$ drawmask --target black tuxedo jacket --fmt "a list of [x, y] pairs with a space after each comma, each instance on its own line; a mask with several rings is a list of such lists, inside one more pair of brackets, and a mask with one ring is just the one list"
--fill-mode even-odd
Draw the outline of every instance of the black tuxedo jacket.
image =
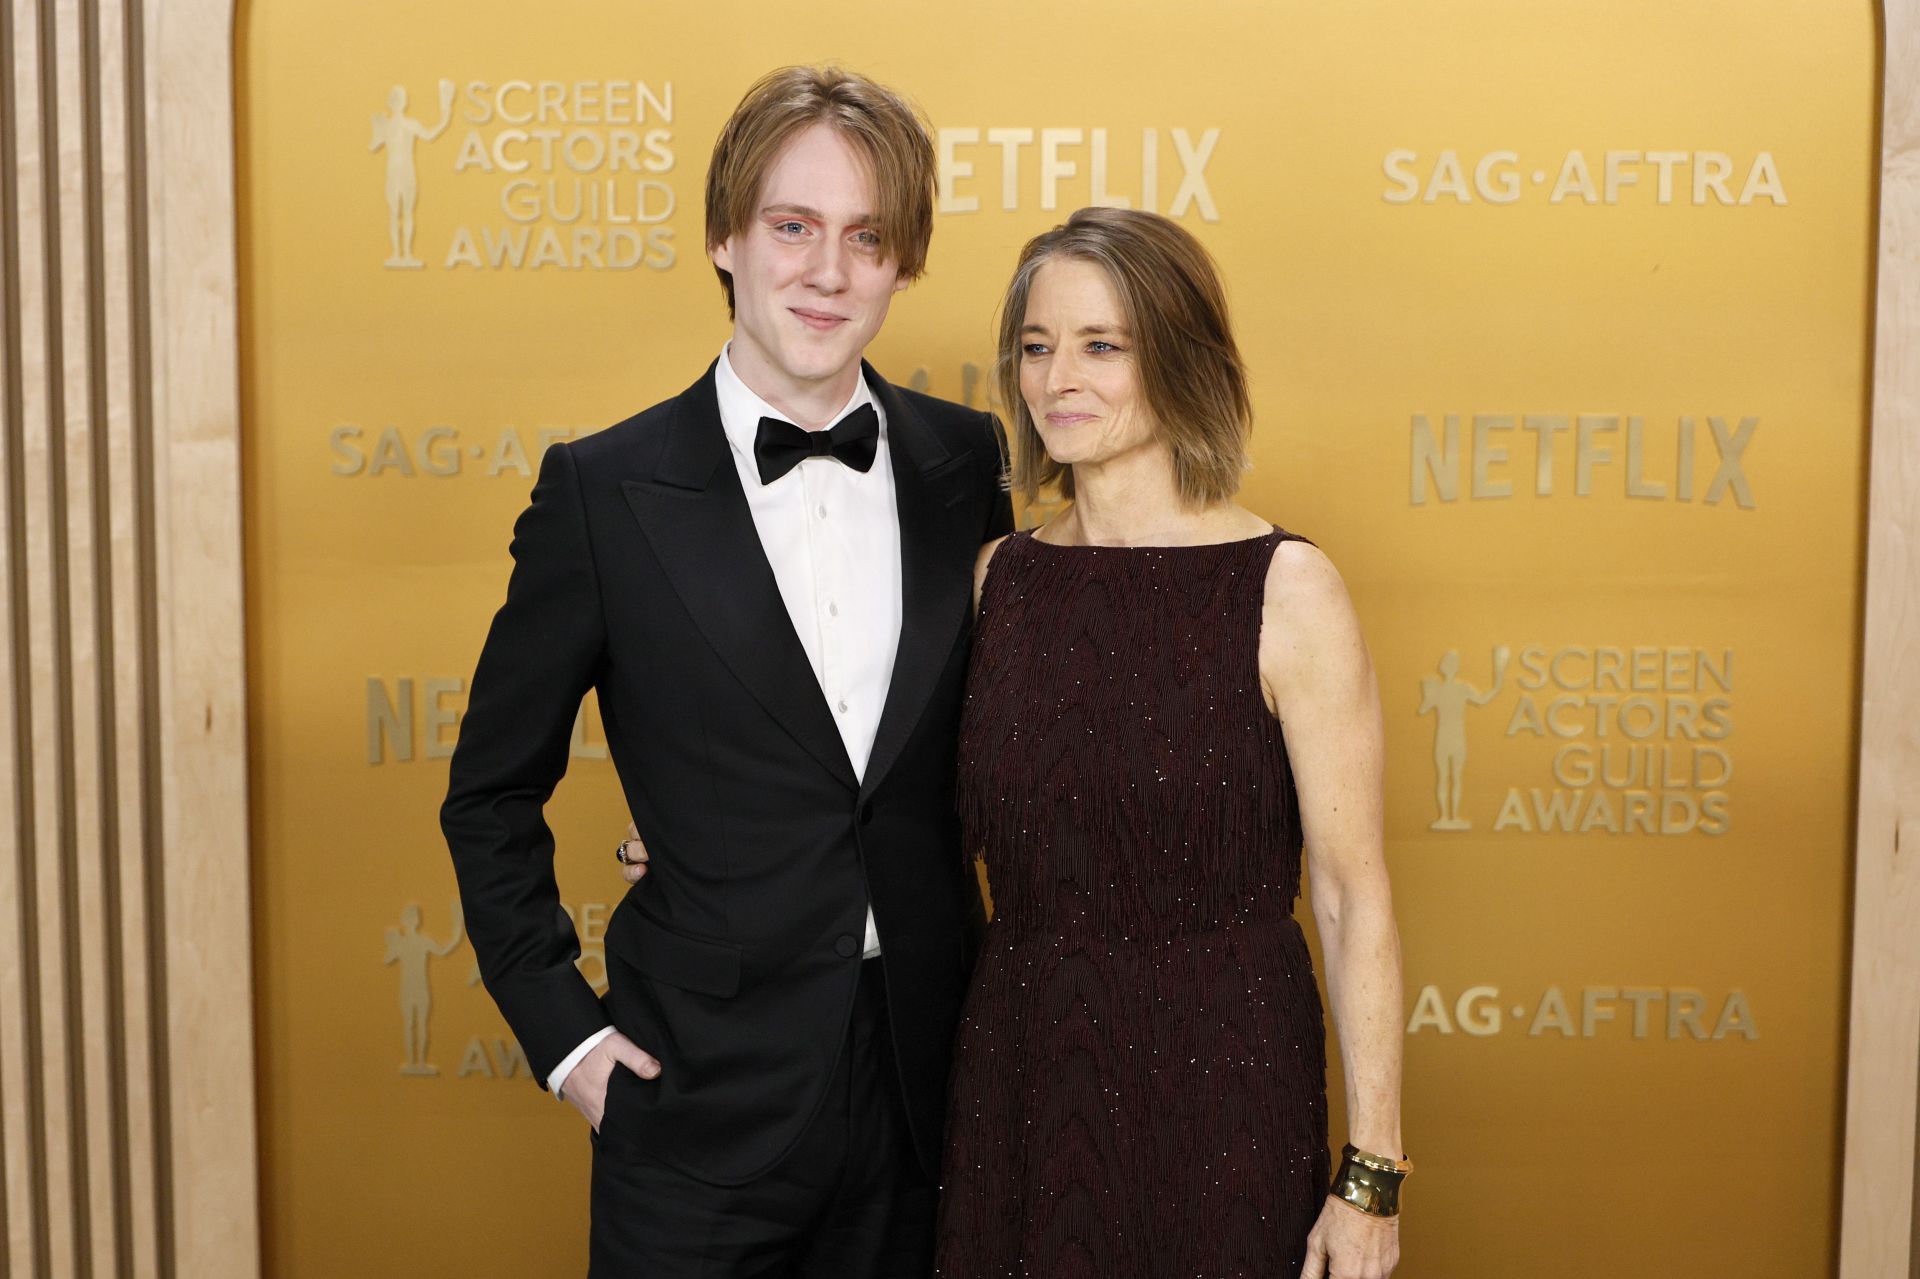
[[[586, 1037], [609, 1021], [663, 1063], [654, 1082], [615, 1069], [605, 1118], [668, 1164], [710, 1182], [742, 1184], [770, 1168], [801, 1134], [831, 1079], [852, 1007], [869, 899], [880, 936], [897, 1060], [916, 1147], [930, 1174], [937, 1171], [951, 1046], [983, 908], [959, 840], [953, 802], [957, 723], [970, 636], [971, 571], [979, 545], [1011, 529], [998, 425], [992, 416], [890, 386], [862, 366], [885, 414], [899, 513], [904, 615], [895, 666], [863, 782], [857, 780], [761, 546], [720, 422], [712, 369], [686, 392], [600, 433], [549, 449], [512, 541], [513, 573], [475, 671], [441, 816], [482, 976], [541, 1080]], [[624, 795], [650, 853], [650, 872], [615, 909], [606, 933], [609, 992], [602, 1002], [574, 967], [578, 939], [559, 903], [543, 806], [565, 769], [574, 716], [587, 689], [595, 688]]]

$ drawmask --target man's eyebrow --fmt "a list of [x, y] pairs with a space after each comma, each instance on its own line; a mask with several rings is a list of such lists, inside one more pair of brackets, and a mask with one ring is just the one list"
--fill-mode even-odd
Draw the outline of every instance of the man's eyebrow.
[[[773, 204], [762, 208], [761, 215], [793, 215], [824, 223], [829, 220], [825, 214], [809, 206], [794, 204]], [[852, 220], [854, 225], [869, 226], [876, 225], [880, 219], [873, 213], [861, 213]]]

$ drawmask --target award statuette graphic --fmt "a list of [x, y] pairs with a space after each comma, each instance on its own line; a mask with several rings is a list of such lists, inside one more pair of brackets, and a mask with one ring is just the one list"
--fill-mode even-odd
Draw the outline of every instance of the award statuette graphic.
[[388, 113], [372, 115], [373, 130], [369, 150], [387, 149], [385, 192], [389, 213], [389, 231], [391, 251], [383, 265], [391, 269], [421, 269], [425, 265], [413, 255], [414, 213], [418, 191], [415, 157], [415, 142], [436, 140], [450, 124], [455, 85], [450, 79], [439, 80], [441, 120], [430, 129], [405, 114], [408, 96], [404, 86], [395, 85], [387, 95]]
[[1495, 647], [1492, 654], [1492, 687], [1483, 693], [1458, 678], [1459, 652], [1449, 649], [1440, 660], [1437, 676], [1423, 676], [1420, 714], [1434, 713], [1436, 720], [1434, 755], [1436, 771], [1436, 797], [1439, 816], [1430, 825], [1430, 830], [1450, 832], [1471, 830], [1471, 823], [1461, 815], [1462, 784], [1467, 752], [1465, 725], [1467, 706], [1483, 706], [1500, 693], [1511, 651], [1503, 645]]
[[426, 1061], [431, 1003], [429, 959], [447, 956], [463, 939], [463, 914], [457, 901], [450, 907], [451, 934], [445, 943], [437, 943], [419, 931], [421, 912], [418, 906], [410, 903], [403, 908], [400, 929], [388, 928], [385, 932], [386, 949], [383, 965], [400, 964], [400, 1004], [403, 1020], [405, 1057], [398, 1073], [407, 1076], [436, 1076], [440, 1071]]

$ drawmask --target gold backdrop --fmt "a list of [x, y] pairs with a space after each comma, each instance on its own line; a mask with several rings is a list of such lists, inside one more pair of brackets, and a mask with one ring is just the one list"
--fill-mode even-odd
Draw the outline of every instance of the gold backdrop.
[[[1320, 543], [1348, 578], [1378, 665], [1389, 747], [1387, 836], [1407, 959], [1406, 1139], [1420, 1168], [1409, 1195], [1403, 1276], [1818, 1275], [1834, 1252], [1864, 423], [1875, 33], [1871, 6], [1762, 0], [1545, 6], [1530, 0], [955, 6], [858, 0], [823, 11], [748, 4], [254, 4], [240, 22], [242, 247], [259, 1029], [268, 1272], [280, 1276], [569, 1274], [584, 1270], [588, 1145], [579, 1117], [540, 1091], [475, 977], [435, 816], [468, 675], [506, 578], [508, 534], [546, 444], [597, 429], [687, 386], [725, 341], [724, 307], [700, 246], [703, 164], [720, 122], [754, 76], [784, 62], [838, 60], [910, 90], [942, 132], [943, 194], [928, 276], [901, 297], [872, 358], [889, 378], [986, 404], [992, 307], [1020, 242], [1085, 202], [1124, 201], [1177, 215], [1220, 259], [1253, 375], [1259, 421], [1247, 505]], [[562, 889], [600, 979], [599, 933], [622, 887], [608, 853], [626, 818], [590, 705], [553, 807]]]

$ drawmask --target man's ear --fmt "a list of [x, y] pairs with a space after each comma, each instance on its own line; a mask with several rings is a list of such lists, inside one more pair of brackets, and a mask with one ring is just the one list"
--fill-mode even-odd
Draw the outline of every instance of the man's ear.
[[893, 287], [893, 292], [896, 293], [903, 291], [912, 283], [911, 279], [902, 275], [897, 275]]
[[731, 252], [731, 236], [725, 241], [709, 247], [708, 254], [710, 259], [716, 267], [731, 273], [732, 269]]

